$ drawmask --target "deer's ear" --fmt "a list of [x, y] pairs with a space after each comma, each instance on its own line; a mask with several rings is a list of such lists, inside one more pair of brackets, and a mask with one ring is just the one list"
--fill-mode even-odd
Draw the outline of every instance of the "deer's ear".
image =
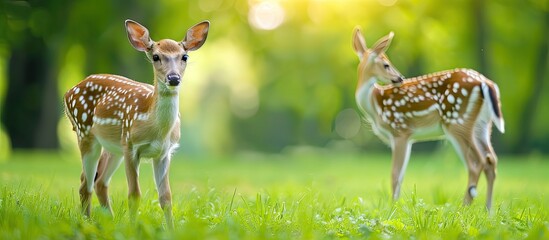
[[359, 27], [355, 27], [353, 34], [353, 48], [359, 59], [362, 59], [366, 52], [367, 46], [366, 47], [366, 42], [363, 36]]
[[145, 52], [149, 50], [153, 43], [149, 36], [149, 31], [145, 27], [134, 21], [129, 19], [125, 21], [126, 30], [127, 32], [128, 38], [131, 44], [136, 50]]
[[184, 39], [182, 42], [182, 44], [187, 51], [193, 51], [198, 49], [203, 45], [207, 38], [208, 33], [210, 24], [209, 21], [204, 21], [202, 22], [197, 24], [192, 27], [188, 30]]
[[394, 36], [394, 34], [395, 33], [391, 32], [389, 34], [383, 37], [375, 43], [373, 47], [372, 48], [374, 53], [379, 56], [380, 55], [386, 51], [390, 45], [392, 40]]

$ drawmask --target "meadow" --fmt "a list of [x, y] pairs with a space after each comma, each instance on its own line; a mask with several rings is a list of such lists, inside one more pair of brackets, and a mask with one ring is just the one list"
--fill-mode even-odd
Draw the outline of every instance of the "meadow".
[[114, 213], [113, 218], [100, 208], [94, 195], [91, 219], [80, 214], [78, 195], [80, 164], [75, 154], [38, 152], [13, 152], [8, 161], [0, 162], [0, 239], [353, 239], [360, 238], [383, 239], [549, 239], [549, 233], [549, 161], [543, 156], [500, 156], [492, 212], [488, 213], [484, 207], [486, 182], [484, 176], [479, 183], [479, 196], [470, 207], [461, 205], [466, 186], [466, 171], [460, 160], [448, 147], [433, 153], [413, 153], [405, 176], [401, 198], [394, 202], [390, 199], [390, 157], [388, 153], [345, 152], [316, 149], [297, 149], [280, 154], [243, 153], [232, 156], [195, 157], [178, 155], [174, 158], [170, 172], [176, 228], [172, 231], [166, 231], [162, 213], [157, 200], [150, 163], [141, 163], [140, 180], [143, 195], [138, 215], [134, 220], [129, 218], [126, 198], [127, 190], [123, 168], [119, 168], [112, 181], [110, 190]]

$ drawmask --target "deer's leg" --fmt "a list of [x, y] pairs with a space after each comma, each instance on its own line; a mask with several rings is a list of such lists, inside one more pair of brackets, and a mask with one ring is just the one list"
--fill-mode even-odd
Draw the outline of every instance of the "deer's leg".
[[95, 191], [101, 206], [105, 206], [105, 202], [106, 198], [103, 196], [105, 196], [107, 192], [106, 188], [103, 187], [105, 186], [100, 186], [100, 181], [101, 177], [103, 174], [107, 165], [110, 160], [110, 155], [107, 151], [103, 151], [100, 156], [98, 165], [97, 169], [97, 173], [95, 179], [94, 178], [95, 184], [94, 182], [95, 187]]
[[483, 161], [484, 167], [484, 172], [486, 176], [487, 182], [487, 193], [486, 206], [487, 210], [491, 210], [493, 189], [496, 176], [497, 164], [497, 157], [494, 151], [490, 140], [492, 125], [490, 121], [485, 124], [475, 126], [475, 138], [480, 151], [481, 157]]
[[115, 171], [119, 166], [122, 161], [121, 157], [105, 151], [104, 150], [100, 158], [98, 170], [98, 176], [95, 183], [95, 189], [100, 203], [102, 207], [106, 208], [110, 212], [111, 216], [113, 213], [108, 194], [108, 187], [111, 178]]
[[474, 140], [472, 131], [469, 132], [462, 130], [459, 126], [454, 128], [445, 128], [446, 134], [453, 145], [456, 151], [460, 157], [465, 163], [468, 170], [468, 183], [464, 200], [464, 205], [469, 205], [472, 201], [477, 195], [477, 186], [480, 174], [483, 168], [483, 166], [478, 147]]
[[492, 154], [488, 154], [487, 159], [487, 163], [485, 166], [484, 170], [487, 180], [487, 192], [486, 207], [488, 211], [490, 211], [492, 204], [492, 200], [494, 184], [497, 173], [497, 158], [494, 152], [490, 153]]
[[153, 161], [154, 175], [156, 185], [160, 204], [163, 210], [167, 224], [169, 228], [173, 228], [172, 202], [172, 198], [171, 191], [169, 183], [169, 169], [171, 160], [169, 156]]
[[139, 156], [133, 156], [131, 144], [129, 144], [124, 151], [125, 168], [128, 186], [128, 203], [130, 212], [130, 216], [133, 220], [138, 210], [141, 193], [138, 180], [139, 170]]
[[79, 191], [82, 210], [85, 215], [89, 217], [91, 212], [91, 195], [93, 190], [94, 182], [97, 170], [101, 149], [100, 145], [93, 137], [89, 136], [84, 138], [79, 142], [79, 146], [81, 153], [83, 169], [81, 176], [81, 185]]
[[393, 198], [394, 200], [398, 199], [400, 193], [400, 189], [404, 175], [408, 162], [412, 143], [410, 142], [408, 137], [395, 137], [392, 142], [392, 165], [393, 163], [392, 170], [392, 182]]

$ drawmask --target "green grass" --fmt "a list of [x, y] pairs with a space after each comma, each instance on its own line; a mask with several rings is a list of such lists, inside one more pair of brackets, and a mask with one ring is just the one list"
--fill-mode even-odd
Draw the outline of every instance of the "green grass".
[[479, 184], [479, 196], [471, 206], [465, 207], [461, 205], [466, 186], [466, 170], [454, 153], [444, 150], [429, 154], [413, 154], [405, 178], [400, 201], [390, 201], [390, 156], [382, 154], [344, 154], [319, 150], [295, 152], [282, 155], [242, 154], [232, 157], [193, 158], [186, 156], [175, 157], [170, 171], [176, 229], [172, 231], [165, 230], [162, 213], [158, 204], [152, 176], [151, 163], [141, 164], [140, 179], [143, 195], [137, 218], [130, 221], [126, 201], [127, 190], [123, 167], [114, 175], [110, 191], [113, 202], [114, 219], [104, 212], [94, 198], [91, 218], [81, 217], [78, 196], [79, 177], [81, 166], [76, 156], [58, 153], [14, 153], [7, 162], [0, 163], [0, 239], [206, 239], [291, 239], [388, 238], [467, 239], [471, 238], [506, 239], [549, 239], [549, 161], [541, 156], [517, 157], [501, 157], [495, 189], [493, 211], [491, 215], [484, 210], [485, 184], [483, 177]]

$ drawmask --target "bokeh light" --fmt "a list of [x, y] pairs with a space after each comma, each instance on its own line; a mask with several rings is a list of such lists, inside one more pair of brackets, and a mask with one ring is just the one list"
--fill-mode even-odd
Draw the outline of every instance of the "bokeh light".
[[264, 1], [255, 3], [251, 6], [248, 17], [249, 23], [255, 28], [263, 30], [271, 30], [275, 29], [280, 26], [283, 22], [285, 17], [285, 12], [282, 6], [278, 2], [274, 1]]
[[241, 118], [248, 118], [256, 114], [259, 107], [259, 100], [258, 91], [256, 87], [248, 84], [246, 85], [242, 84], [232, 89], [232, 92], [230, 96], [230, 104], [232, 112], [237, 116]]
[[341, 111], [337, 116], [335, 122], [335, 130], [337, 134], [343, 138], [348, 139], [352, 138], [357, 135], [360, 129], [361, 123], [360, 118], [355, 110], [350, 108], [348, 108]]

